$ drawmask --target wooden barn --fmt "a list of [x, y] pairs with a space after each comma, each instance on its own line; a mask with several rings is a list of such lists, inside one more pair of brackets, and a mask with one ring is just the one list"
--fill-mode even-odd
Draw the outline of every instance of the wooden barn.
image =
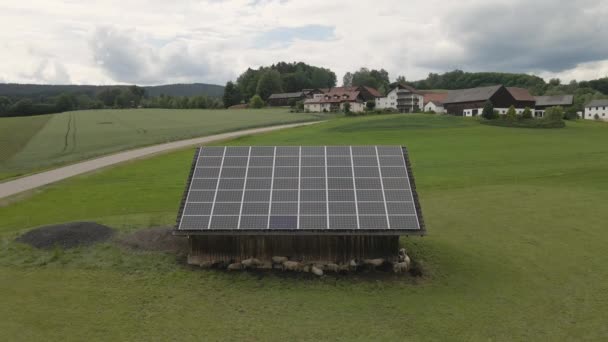
[[[529, 99], [518, 100], [514, 97], [513, 93], [500, 84], [495, 86], [483, 87], [467, 89], [453, 90], [449, 91], [447, 97], [443, 102], [446, 113], [458, 116], [476, 116], [481, 115], [484, 105], [488, 101], [492, 102], [494, 107], [500, 114], [504, 114], [509, 107], [513, 106], [522, 110], [527, 106], [535, 106]], [[522, 95], [522, 91], [516, 91], [517, 97]], [[520, 88], [511, 88], [515, 90]]]
[[279, 255], [294, 260], [311, 262], [326, 261], [345, 264], [354, 259], [384, 258], [390, 260], [395, 258], [399, 249], [399, 237], [405, 235], [425, 235], [425, 228], [406, 148], [398, 146], [250, 146], [244, 147], [204, 147], [197, 149], [173, 234], [187, 237], [190, 245], [189, 264], [201, 264], [207, 262], [240, 262], [251, 257], [267, 261]]

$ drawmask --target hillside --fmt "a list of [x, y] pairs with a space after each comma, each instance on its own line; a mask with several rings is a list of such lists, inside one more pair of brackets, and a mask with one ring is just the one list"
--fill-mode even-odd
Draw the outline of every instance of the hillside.
[[[124, 85], [57, 85], [0, 83], [0, 96], [19, 97], [39, 97], [37, 96], [49, 97], [56, 96], [62, 93], [84, 93], [93, 96], [103, 90], [109, 88], [118, 88], [129, 87]], [[158, 96], [162, 94], [174, 96], [191, 96], [204, 95], [212, 97], [221, 97], [223, 93], [223, 86], [210, 84], [198, 83], [192, 84], [174, 84], [155, 86], [149, 86], [143, 87], [146, 91], [148, 96]]]

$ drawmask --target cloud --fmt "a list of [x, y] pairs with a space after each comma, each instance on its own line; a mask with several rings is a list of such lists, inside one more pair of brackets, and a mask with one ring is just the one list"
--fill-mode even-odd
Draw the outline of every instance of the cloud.
[[[357, 1], [213, 0], [199, 1], [189, 0], [170, 2], [155, 0], [101, 0], [92, 2], [31, 0], [0, 3], [0, 22], [13, 30], [0, 30], [0, 75], [10, 82], [56, 82], [65, 81], [102, 84], [117, 83], [153, 84], [179, 82], [225, 83], [246, 69], [283, 61], [301, 61], [332, 69], [339, 77], [362, 66], [387, 69], [392, 78], [403, 74], [409, 79], [422, 79], [430, 72], [443, 72], [457, 68], [474, 71], [526, 72], [548, 77], [587, 79], [604, 76], [608, 62], [608, 45], [603, 42], [608, 35], [608, 2], [595, 0], [573, 0], [557, 4], [552, 0], [474, 0], [458, 1], [440, 0], [408, 1], [406, 7], [401, 0], [376, 0], [371, 4]], [[116, 16], [116, 8], [130, 15]]]
[[520, 0], [504, 2], [485, 2], [471, 8], [456, 9], [451, 16], [446, 17], [442, 24], [443, 43], [448, 45], [445, 50], [441, 50], [441, 45], [435, 45], [435, 55], [421, 64], [431, 68], [443, 68], [458, 65], [465, 69], [488, 70], [502, 70], [523, 72], [538, 71], [558, 72], [574, 68], [581, 63], [608, 59], [608, 45], [604, 42], [608, 34], [608, 25], [603, 24], [600, 18], [608, 16], [608, 7], [605, 3], [597, 1], [575, 1], [563, 2], [558, 5], [553, 1], [537, 0], [533, 2]]
[[278, 27], [265, 32], [258, 36], [253, 43], [253, 47], [260, 48], [267, 48], [271, 46], [287, 46], [297, 40], [318, 41], [326, 41], [334, 38], [334, 27], [322, 25], [305, 25], [307, 26], [293, 27]]

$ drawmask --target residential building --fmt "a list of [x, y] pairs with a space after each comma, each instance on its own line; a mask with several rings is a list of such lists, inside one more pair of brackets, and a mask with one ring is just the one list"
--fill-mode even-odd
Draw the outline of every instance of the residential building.
[[608, 100], [594, 100], [585, 105], [584, 115], [584, 119], [591, 120], [599, 120], [608, 121]]
[[574, 95], [555, 95], [553, 96], [536, 96], [535, 98], [536, 102], [534, 115], [539, 118], [543, 117], [547, 108], [553, 107], [557, 106], [568, 107], [573, 105], [573, 101]]
[[308, 98], [313, 98], [311, 97], [315, 94], [323, 93], [318, 89], [305, 89], [299, 92], [283, 93], [279, 93], [273, 94], [268, 98], [267, 102], [269, 106], [289, 106], [295, 102], [304, 100]]
[[304, 101], [304, 109], [309, 112], [330, 112], [343, 111], [346, 103], [350, 103], [350, 111], [355, 112], [363, 112], [365, 109], [368, 101], [374, 101], [381, 96], [377, 90], [369, 87], [333, 87], [335, 88], [321, 89], [319, 90], [323, 93], [315, 94], [310, 98]]
[[494, 109], [500, 114], [506, 114], [508, 110], [511, 106], [515, 106], [517, 114], [521, 114], [527, 106], [530, 106], [530, 101], [523, 96], [519, 91], [515, 91], [519, 100], [505, 87], [500, 84], [495, 86], [481, 87], [468, 89], [452, 90], [448, 92], [448, 96], [444, 102], [444, 106], [447, 113], [458, 116], [476, 116], [481, 115], [486, 101], [490, 101], [493, 105]]
[[394, 109], [403, 113], [412, 113], [420, 111], [422, 109], [424, 101], [424, 97], [422, 93], [410, 86], [402, 84], [396, 84], [392, 90], [384, 97], [380, 97], [376, 99], [376, 109]]
[[445, 109], [443, 103], [446, 99], [448, 94], [444, 93], [429, 92], [424, 94], [423, 98], [424, 102], [424, 112], [433, 112], [439, 114], [445, 113]]

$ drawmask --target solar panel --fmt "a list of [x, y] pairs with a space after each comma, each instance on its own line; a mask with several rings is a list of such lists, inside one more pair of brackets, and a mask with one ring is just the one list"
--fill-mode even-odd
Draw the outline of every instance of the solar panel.
[[424, 234], [424, 226], [406, 149], [398, 146], [227, 146], [223, 147], [202, 147], [197, 150], [178, 218], [176, 232], [187, 234], [203, 234], [222, 233], [230, 234], [275, 233], [338, 233], [349, 232], [355, 234]]

